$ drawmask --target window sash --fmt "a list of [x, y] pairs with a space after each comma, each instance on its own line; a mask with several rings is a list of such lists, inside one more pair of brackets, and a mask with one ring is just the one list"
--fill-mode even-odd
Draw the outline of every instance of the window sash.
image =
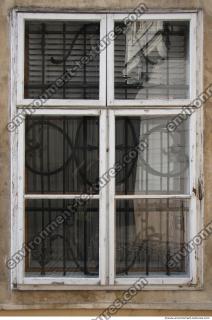
[[[181, 195], [115, 195], [115, 179], [111, 179], [106, 187], [100, 189], [100, 194], [93, 197], [100, 200], [99, 231], [99, 258], [100, 260], [99, 277], [94, 279], [76, 277], [72, 278], [67, 277], [61, 278], [57, 276], [53, 279], [59, 283], [65, 283], [69, 285], [107, 285], [107, 263], [109, 263], [109, 286], [121, 286], [133, 284], [138, 278], [129, 277], [115, 277], [115, 199], [149, 199], [153, 198], [162, 199], [166, 198], [173, 199], [190, 199], [191, 204], [190, 209], [189, 222], [190, 228], [187, 232], [188, 239], [192, 239], [196, 233], [196, 198], [191, 189], [195, 175], [195, 163], [194, 159], [195, 153], [195, 143], [194, 126], [196, 117], [193, 113], [191, 120], [190, 140], [192, 139], [190, 145], [191, 154], [190, 161], [191, 174], [190, 175], [190, 193]], [[19, 184], [18, 201], [18, 214], [17, 221], [18, 227], [17, 238], [17, 250], [22, 248], [24, 236], [24, 225], [25, 221], [24, 216], [24, 203], [25, 199], [65, 199], [78, 198], [78, 195], [54, 195], [24, 194], [25, 162], [24, 141], [25, 130], [23, 124], [18, 129], [18, 173]], [[91, 111], [77, 110], [64, 110], [65, 115], [100, 115], [100, 147], [100, 177], [107, 171], [107, 157], [106, 153], [107, 129], [107, 111], [89, 110]], [[138, 109], [134, 110], [124, 109], [126, 110], [109, 110], [109, 143], [110, 147], [109, 158], [109, 168], [112, 167], [115, 161], [115, 117], [120, 115], [125, 116], [140, 116], [146, 114], [145, 110]], [[196, 269], [195, 254], [193, 251], [189, 258], [189, 265], [190, 273], [186, 276], [168, 276], [160, 275], [148, 276], [148, 280], [150, 284], [171, 284], [184, 284], [190, 281], [194, 282]], [[24, 261], [17, 266], [17, 280], [20, 285], [38, 283], [47, 284], [51, 284], [51, 277], [26, 277], [24, 273]], [[169, 114], [173, 115], [178, 113], [178, 109], [166, 111], [157, 109], [158, 110], [149, 110], [149, 115], [153, 115]], [[38, 114], [34, 115], [57, 115], [62, 112], [55, 110], [38, 110]], [[108, 202], [109, 206], [109, 221], [107, 221], [106, 207]], [[107, 234], [105, 226], [108, 224], [109, 233]], [[109, 191], [109, 198], [107, 201], [107, 194]], [[106, 249], [108, 244], [110, 250]], [[109, 256], [106, 255], [109, 250]]]
[[[106, 35], [106, 15], [104, 14], [64, 14], [60, 13], [56, 14], [50, 13], [18, 13], [18, 34], [17, 75], [17, 107], [28, 106], [34, 101], [40, 99], [24, 99], [24, 55], [25, 50], [24, 49], [25, 25], [25, 21], [30, 20], [37, 21], [35, 20], [57, 21], [61, 20], [66, 21], [100, 21], [100, 40]], [[100, 52], [99, 61], [99, 100], [86, 99], [88, 100], [78, 99], [48, 99], [42, 107], [84, 107], [88, 108], [95, 107], [105, 106], [106, 102], [106, 51], [105, 49]]]
[[[100, 55], [99, 99], [100, 100], [90, 100], [50, 99], [44, 103], [46, 107], [73, 106], [85, 107], [100, 106], [104, 106], [106, 103], [106, 67], [107, 69], [107, 96], [108, 106], [112, 107], [121, 106], [162, 106], [166, 107], [184, 105], [189, 105], [196, 95], [196, 17], [196, 13], [177, 13], [173, 14], [143, 14], [138, 20], [161, 20], [190, 21], [189, 39], [189, 58], [190, 62], [189, 71], [189, 81], [190, 99], [180, 99], [168, 100], [164, 99], [136, 100], [122, 100], [114, 99], [114, 41], [111, 41], [107, 48], [107, 68], [106, 65], [106, 50], [101, 50]], [[100, 21], [100, 40], [104, 38], [108, 32], [114, 29], [114, 22], [123, 20], [126, 16], [125, 14], [57, 14], [57, 15], [50, 13], [19, 13], [18, 18], [18, 63], [17, 106], [27, 106], [36, 99], [24, 99], [24, 33], [24, 24], [25, 20], [69, 20], [78, 21], [82, 20], [95, 21]], [[107, 20], [107, 31], [106, 28], [106, 18]]]
[[[115, 92], [114, 85], [115, 81], [114, 70], [114, 41], [111, 42], [107, 49], [107, 89], [108, 95], [107, 99], [109, 107], [118, 107], [122, 106], [129, 107], [148, 107], [152, 106], [159, 107], [170, 107], [184, 105], [189, 105], [196, 96], [196, 14], [192, 13], [177, 13], [169, 14], [159, 13], [157, 14], [144, 14], [136, 21], [147, 20], [151, 20], [188, 21], [190, 22], [189, 39], [189, 63], [190, 61], [189, 70], [189, 99], [175, 99], [171, 100], [165, 99], [158, 99], [140, 100], [142, 99], [127, 100], [115, 99]], [[125, 14], [120, 14], [111, 14], [107, 16], [107, 21], [108, 31], [114, 30], [114, 25], [115, 21], [121, 21], [125, 18]]]
[[[192, 191], [194, 184], [195, 186], [196, 172], [196, 163], [195, 159], [196, 155], [196, 135], [193, 133], [196, 132], [196, 114], [194, 113], [188, 121], [190, 121], [189, 139], [190, 143], [189, 147], [190, 157], [189, 161], [190, 171], [189, 193], [180, 195], [116, 195], [115, 188], [115, 179], [112, 179], [109, 184], [109, 246], [110, 250], [109, 255], [109, 285], [115, 285], [133, 284], [136, 280], [136, 278], [118, 277], [116, 276], [115, 267], [115, 258], [116, 254], [115, 245], [116, 241], [115, 236], [116, 231], [115, 224], [115, 211], [116, 205], [115, 203], [117, 199], [184, 199], [190, 199], [190, 207], [188, 221], [189, 230], [186, 230], [186, 238], [190, 240], [197, 234], [197, 220], [196, 197]], [[115, 118], [118, 116], [140, 116], [144, 115], [148, 116], [155, 115], [161, 115], [165, 113], [167, 115], [175, 115], [179, 113], [179, 109], [175, 108], [166, 110], [162, 109], [151, 109], [146, 112], [146, 110], [138, 109], [109, 110], [109, 143], [111, 151], [109, 154], [109, 167], [113, 167], [115, 160]], [[195, 252], [193, 251], [189, 256], [189, 273], [184, 277], [182, 281], [191, 281], [195, 284], [196, 278], [196, 269]], [[177, 284], [181, 276], [155, 276], [153, 277], [148, 277], [148, 281], [155, 284], [159, 284], [161, 280], [158, 283], [157, 278], [161, 278], [163, 283], [168, 284], [172, 284], [172, 279]], [[155, 283], [153, 279], [156, 279]]]
[[[18, 186], [17, 221], [16, 219], [17, 227], [17, 240], [15, 252], [23, 247], [25, 236], [25, 199], [75, 199], [80, 198], [80, 195], [68, 194], [25, 194], [25, 121], [18, 127]], [[106, 283], [106, 248], [105, 244], [106, 234], [106, 197], [107, 188], [101, 188], [99, 194], [90, 197], [93, 199], [99, 199], [99, 276], [94, 278], [78, 277], [64, 277], [62, 281], [63, 283], [87, 285], [91, 284], [94, 285], [98, 284], [105, 285]], [[101, 111], [97, 110], [64, 110], [63, 116], [99, 116], [99, 141], [102, 141], [99, 145], [99, 174], [100, 176], [104, 174], [106, 170], [106, 111]], [[17, 266], [17, 280], [19, 284], [29, 283], [31, 278], [31, 277], [25, 275], [25, 258]], [[37, 114], [48, 116], [50, 115], [61, 115], [61, 110], [53, 110], [38, 110], [39, 112], [32, 116], [36, 119]], [[37, 283], [41, 283], [39, 279], [42, 279], [42, 283], [47, 283], [50, 278], [48, 277], [36, 277]], [[60, 282], [60, 277], [56, 276], [54, 281]]]

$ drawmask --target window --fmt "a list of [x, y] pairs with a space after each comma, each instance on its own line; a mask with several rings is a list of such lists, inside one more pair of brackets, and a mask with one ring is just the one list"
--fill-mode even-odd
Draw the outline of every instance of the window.
[[[105, 62], [106, 56], [106, 50], [100, 52], [96, 49], [100, 41], [106, 34], [106, 15], [84, 14], [63, 14], [60, 19], [53, 14], [23, 14], [19, 16], [19, 24], [18, 35], [23, 34], [19, 39], [18, 50], [20, 49], [18, 72], [17, 101], [19, 105], [26, 106], [36, 98], [46, 99], [45, 106], [84, 106], [88, 107], [105, 106], [106, 92], [106, 66]], [[62, 82], [61, 75], [67, 76], [72, 69], [71, 77]], [[52, 84], [58, 85], [56, 89]], [[85, 60], [89, 55], [89, 61]]]
[[[71, 207], [75, 197], [83, 193], [90, 194], [90, 185], [98, 183], [99, 171], [99, 116], [56, 116], [52, 117], [42, 116], [35, 118], [26, 118], [25, 141], [25, 190], [26, 194], [25, 209], [26, 241], [28, 242], [34, 238], [49, 224], [51, 225], [53, 220], [57, 220], [57, 215], [62, 214]], [[26, 275], [38, 274], [47, 275], [56, 272], [66, 275], [74, 273], [89, 276], [98, 276], [99, 272], [99, 193], [97, 189], [91, 199], [83, 202], [76, 212], [70, 214], [64, 223], [57, 228], [36, 246], [26, 260]], [[48, 194], [54, 195], [50, 200]], [[39, 196], [48, 195], [43, 199]], [[66, 199], [62, 195], [69, 195]]]
[[[17, 95], [13, 100], [13, 114], [17, 129], [12, 133], [13, 211], [13, 258], [25, 243], [25, 258], [20, 260], [13, 272], [13, 281], [20, 289], [30, 285], [65, 286], [72, 288], [122, 288], [133, 283], [140, 277], [146, 277], [150, 288], [168, 286], [173, 289], [188, 284], [196, 284], [197, 274], [195, 251], [171, 268], [168, 261], [197, 233], [197, 199], [193, 191], [197, 179], [196, 142], [196, 128], [197, 114], [193, 114], [172, 132], [167, 130], [167, 124], [180, 112], [182, 107], [190, 104], [196, 95], [196, 13], [144, 14], [126, 26], [123, 14], [84, 14], [24, 13], [17, 12], [15, 17], [14, 34], [17, 29], [17, 47], [13, 48], [13, 55], [17, 65], [17, 77], [13, 77], [13, 84], [17, 89]], [[107, 39], [107, 34], [114, 30], [114, 39]]]

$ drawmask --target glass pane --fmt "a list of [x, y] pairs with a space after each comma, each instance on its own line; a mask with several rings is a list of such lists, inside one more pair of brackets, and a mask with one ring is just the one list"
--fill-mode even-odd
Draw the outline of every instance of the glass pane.
[[99, 177], [99, 122], [98, 117], [73, 117], [67, 116], [59, 117], [35, 116], [26, 118], [26, 143], [25, 160], [26, 172], [25, 183], [26, 193], [79, 193], [83, 192], [90, 193], [98, 193], [98, 188], [97, 184]]
[[169, 268], [168, 263], [173, 255], [183, 248], [186, 241], [185, 234], [189, 202], [187, 200], [151, 199], [138, 199], [134, 200], [116, 200], [116, 274], [119, 276], [132, 276], [138, 273], [161, 273], [165, 275], [170, 275], [176, 273], [185, 273], [187, 270], [187, 263], [185, 258], [180, 259], [172, 268]]
[[[74, 69], [75, 74], [71, 73], [71, 77], [66, 77], [66, 81], [63, 85], [59, 85], [54, 93], [51, 92], [48, 98], [55, 99], [99, 99], [99, 55], [93, 49], [99, 43], [100, 35], [100, 26], [99, 22], [73, 21], [27, 21], [25, 27], [25, 77], [24, 86], [25, 84], [24, 95], [25, 98], [37, 98], [40, 96], [46, 96], [48, 87], [50, 92], [51, 85], [55, 84], [56, 80], [66, 72], [70, 72], [73, 67], [78, 66]], [[91, 56], [93, 57], [88, 61], [85, 58], [82, 62], [81, 58]]]
[[[118, 117], [116, 120], [116, 162], [120, 163], [121, 169], [116, 177], [116, 194], [183, 194], [189, 192], [189, 125], [188, 121], [184, 121], [174, 132], [169, 132], [166, 127], [171, 118], [168, 116], [152, 116], [144, 117]], [[130, 152], [135, 151], [140, 141], [144, 141], [141, 151], [137, 152], [135, 157], [129, 158]]]
[[[115, 22], [115, 31], [117, 27], [118, 36], [115, 39], [115, 99], [178, 99], [189, 98], [189, 22], [183, 21], [143, 21], [132, 22], [127, 28], [120, 22]], [[125, 32], [120, 33], [120, 27]]]
[[[73, 207], [74, 200], [28, 200], [26, 203], [26, 214], [25, 219], [26, 223], [25, 227], [26, 231], [26, 243], [28, 244], [29, 250], [26, 260], [25, 268], [28, 276], [40, 276], [51, 275], [57, 272], [57, 275], [75, 276], [98, 276], [99, 268], [99, 207], [98, 200], [92, 200], [86, 201], [75, 207]], [[63, 219], [58, 217], [63, 215]]]

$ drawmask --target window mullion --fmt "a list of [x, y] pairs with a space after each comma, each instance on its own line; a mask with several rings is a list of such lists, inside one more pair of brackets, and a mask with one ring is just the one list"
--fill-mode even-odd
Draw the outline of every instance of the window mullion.
[[[24, 122], [19, 126], [18, 131], [18, 172], [17, 176], [18, 184], [18, 205], [17, 212], [18, 216], [17, 221], [17, 239], [16, 250], [20, 250], [23, 246], [24, 240], [25, 238], [24, 233], [25, 205], [24, 198], [25, 186], [25, 160], [24, 162], [25, 156], [25, 119]], [[24, 273], [24, 260], [21, 260], [17, 266], [17, 279], [18, 283], [23, 283]]]
[[[100, 281], [101, 285], [106, 285], [107, 277], [106, 271], [107, 269], [106, 260], [107, 262], [107, 210], [107, 186], [102, 186], [100, 181], [99, 184], [99, 195], [100, 199], [99, 210], [99, 264], [100, 262], [99, 273]], [[107, 170], [107, 136], [107, 111], [102, 109], [100, 116], [100, 124], [99, 131], [100, 129], [99, 138], [99, 177], [101, 178]]]
[[[108, 243], [109, 247], [109, 283], [110, 285], [114, 285], [115, 277], [115, 179], [111, 179], [109, 183], [109, 205], [108, 203], [109, 211], [109, 239]], [[113, 168], [115, 163], [115, 116], [113, 110], [109, 111], [109, 168]]]

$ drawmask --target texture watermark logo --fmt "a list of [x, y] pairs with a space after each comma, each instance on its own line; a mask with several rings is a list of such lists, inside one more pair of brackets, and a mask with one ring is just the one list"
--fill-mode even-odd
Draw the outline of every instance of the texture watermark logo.
[[144, 12], [148, 10], [147, 6], [141, 3], [135, 8], [122, 20], [124, 27], [116, 26], [114, 30], [110, 30], [105, 36], [101, 38], [99, 44], [93, 46], [89, 53], [79, 59], [79, 61], [74, 61], [74, 65], [70, 68], [69, 68], [61, 75], [37, 98], [32, 101], [27, 107], [23, 109], [15, 115], [11, 121], [7, 124], [7, 128], [9, 132], [15, 131], [24, 121], [26, 115], [31, 115], [36, 112], [37, 109], [42, 108], [49, 99], [60, 89], [75, 76], [80, 69], [94, 60], [95, 56], [105, 50], [119, 35], [127, 32], [129, 25], [137, 20]]
[[34, 250], [36, 246], [40, 245], [41, 242], [50, 237], [51, 234], [62, 224], [76, 212], [78, 208], [84, 204], [84, 202], [92, 199], [94, 194], [105, 187], [111, 180], [111, 179], [115, 178], [118, 173], [125, 168], [126, 164], [128, 164], [135, 160], [140, 152], [144, 152], [145, 149], [148, 148], [148, 144], [146, 140], [140, 139], [138, 144], [123, 156], [122, 162], [115, 162], [114, 166], [110, 167], [99, 179], [99, 182], [91, 185], [90, 193], [81, 193], [79, 198], [76, 198], [73, 202], [62, 214], [57, 216], [55, 220], [45, 226], [43, 230], [38, 233], [32, 240], [27, 243], [23, 243], [22, 248], [17, 251], [7, 260], [6, 264], [9, 269], [13, 269], [29, 254], [31, 250]]
[[211, 97], [212, 97], [212, 84], [210, 84], [198, 97], [191, 102], [189, 106], [184, 106], [181, 110], [181, 112], [170, 121], [168, 122], [166, 127], [168, 132], [173, 132], [185, 121], [198, 109], [203, 106], [204, 103]]
[[201, 245], [203, 241], [207, 240], [211, 235], [212, 233], [212, 221], [209, 222], [203, 229], [188, 242], [184, 244], [184, 246], [176, 253], [172, 256], [170, 258], [168, 262], [168, 267], [170, 268], [174, 268], [186, 257], [192, 253], [195, 249], [197, 247]]
[[122, 293], [120, 297], [114, 300], [101, 314], [95, 318], [91, 319], [92, 320], [107, 320], [111, 318], [113, 316], [126, 304], [130, 301], [131, 301], [133, 297], [137, 295], [138, 292], [144, 289], [148, 284], [148, 280], [145, 278], [139, 278], [135, 283]]

